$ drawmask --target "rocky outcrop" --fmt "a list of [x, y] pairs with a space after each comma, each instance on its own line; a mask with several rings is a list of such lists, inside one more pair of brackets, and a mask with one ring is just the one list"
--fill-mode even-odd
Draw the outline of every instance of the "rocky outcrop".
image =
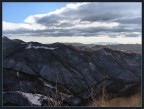
[[37, 95], [38, 93], [45, 98], [41, 101], [45, 101], [47, 106], [51, 105], [46, 101], [48, 100], [46, 97], [51, 98], [54, 104], [59, 105], [82, 105], [93, 97], [100, 96], [104, 88], [108, 94], [112, 96], [121, 96], [128, 95], [135, 92], [137, 88], [141, 86], [141, 55], [136, 53], [128, 53], [116, 50], [113, 50], [108, 48], [104, 48], [92, 51], [83, 50], [79, 50], [72, 46], [59, 43], [49, 44], [41, 44], [36, 42], [32, 42], [26, 43], [22, 41], [16, 40], [11, 40], [5, 37], [3, 39], [3, 90], [4, 94], [3, 98], [5, 106], [9, 101], [16, 98], [20, 95], [20, 99], [24, 98], [24, 100], [28, 101], [26, 104], [21, 101], [20, 102], [13, 100], [12, 104], [23, 105], [23, 106], [28, 105], [37, 105], [42, 106], [44, 103], [37, 100], [38, 104], [34, 104], [27, 95], [30, 94], [35, 97], [31, 99], [39, 99]]

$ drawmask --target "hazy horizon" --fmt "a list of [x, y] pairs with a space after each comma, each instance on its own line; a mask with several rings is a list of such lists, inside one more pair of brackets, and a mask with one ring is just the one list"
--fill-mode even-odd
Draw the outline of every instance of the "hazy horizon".
[[[52, 42], [48, 41], [50, 42], [45, 41], [45, 43], [42, 39], [42, 41], [37, 39], [38, 38], [33, 38], [36, 40], [28, 40], [30, 39], [26, 40], [23, 40], [23, 37], [22, 39], [13, 37], [8, 37], [9, 39], [14, 40], [12, 39], [17, 39], [21, 40], [25, 42], [38, 42], [44, 44], [49, 44], [58, 43], [62, 43], [75, 44], [91, 44], [104, 45], [111, 45], [124, 44], [140, 44], [141, 46], [141, 43], [124, 43], [110, 42], [106, 42], [102, 41], [104, 42], [99, 42], [87, 43], [77, 42], [79, 41], [75, 42], [77, 41], [73, 42], [72, 41], [70, 42], [65, 42], [67, 41], [64, 42], [62, 38], [62, 41], [54, 41]], [[7, 37], [8, 36], [1, 36], [3, 37]], [[52, 40], [50, 36], [49, 39], [51, 39]], [[44, 38], [45, 38], [45, 37], [44, 36]]]

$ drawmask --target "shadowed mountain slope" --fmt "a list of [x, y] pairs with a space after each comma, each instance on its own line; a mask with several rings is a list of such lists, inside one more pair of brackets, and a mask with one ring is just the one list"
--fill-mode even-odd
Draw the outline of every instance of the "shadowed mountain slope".
[[[110, 96], [110, 98], [117, 96], [123, 96], [132, 94], [140, 87], [141, 81], [141, 55], [136, 53], [129, 53], [108, 48], [103, 48], [95, 50], [80, 50], [73, 46], [60, 43], [48, 44], [43, 44], [36, 42], [28, 42], [28, 43], [18, 40], [11, 40], [3, 36], [3, 95], [4, 105], [25, 105], [31, 106], [54, 105], [55, 101], [57, 105], [82, 105], [93, 97], [99, 96], [102, 92], [104, 88]], [[16, 98], [22, 99], [17, 102]]]

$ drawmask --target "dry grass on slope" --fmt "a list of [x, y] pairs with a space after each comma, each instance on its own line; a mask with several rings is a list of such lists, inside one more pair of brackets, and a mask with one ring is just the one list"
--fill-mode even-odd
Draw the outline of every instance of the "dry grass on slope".
[[120, 97], [114, 98], [109, 101], [105, 101], [107, 100], [102, 99], [98, 101], [95, 100], [90, 103], [89, 104], [88, 106], [105, 107], [141, 107], [142, 103], [141, 105], [141, 93], [139, 93], [141, 92], [137, 93], [129, 97]]

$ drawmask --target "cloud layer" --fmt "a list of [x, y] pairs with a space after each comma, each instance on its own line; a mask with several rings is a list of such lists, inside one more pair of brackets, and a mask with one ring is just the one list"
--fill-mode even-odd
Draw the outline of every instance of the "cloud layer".
[[22, 23], [15, 23], [3, 21], [3, 35], [13, 36], [14, 35], [28, 36], [47, 37], [78, 37], [82, 36], [87, 37], [140, 37], [141, 35], [141, 28], [142, 24], [141, 13], [142, 15], [141, 8], [141, 3], [101, 3], [92, 3], [88, 2], [90, 3], [82, 3], [68, 4], [64, 7], [51, 12], [49, 12], [45, 14], [40, 14], [28, 16]]

